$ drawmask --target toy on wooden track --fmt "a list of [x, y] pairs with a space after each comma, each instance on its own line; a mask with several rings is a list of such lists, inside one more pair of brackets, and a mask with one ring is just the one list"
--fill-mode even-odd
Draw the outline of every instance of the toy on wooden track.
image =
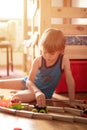
[[49, 112], [47, 110], [47, 107], [46, 106], [42, 107], [41, 107], [36, 104], [35, 106], [34, 104], [34, 108], [31, 110], [34, 112], [45, 113]]

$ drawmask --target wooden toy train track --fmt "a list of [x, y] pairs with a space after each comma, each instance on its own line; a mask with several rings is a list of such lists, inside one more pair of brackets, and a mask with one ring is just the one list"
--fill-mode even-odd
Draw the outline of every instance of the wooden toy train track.
[[[39, 108], [40, 111], [34, 111], [35, 108], [36, 110], [36, 106], [23, 103], [24, 104], [20, 103], [18, 107], [18, 109], [16, 105], [10, 106], [12, 107], [0, 106], [0, 112], [6, 113], [18, 116], [29, 118], [45, 119], [52, 120], [66, 121], [71, 122], [76, 122], [87, 123], [87, 112], [86, 108], [85, 110], [78, 109], [67, 107], [60, 107], [48, 106], [44, 108]], [[45, 111], [42, 110], [47, 110]]]

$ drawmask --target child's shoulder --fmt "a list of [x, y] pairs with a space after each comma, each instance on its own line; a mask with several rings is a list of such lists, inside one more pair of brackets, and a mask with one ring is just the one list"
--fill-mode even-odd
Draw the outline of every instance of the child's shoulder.
[[62, 64], [62, 68], [65, 68], [63, 67], [70, 64], [69, 61], [69, 56], [65, 54], [63, 55]]
[[63, 56], [63, 60], [65, 63], [68, 59], [69, 61], [69, 56], [66, 54], [64, 54]]
[[34, 59], [34, 62], [41, 61], [42, 57], [41, 55], [37, 57]]
[[36, 64], [38, 64], [40, 67], [40, 64], [41, 66], [42, 56], [38, 56], [38, 57], [34, 59], [33, 63]]

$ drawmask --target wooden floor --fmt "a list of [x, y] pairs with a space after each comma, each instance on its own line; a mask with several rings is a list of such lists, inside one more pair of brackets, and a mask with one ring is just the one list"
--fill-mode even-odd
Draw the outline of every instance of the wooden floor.
[[23, 130], [87, 130], [87, 124], [77, 123], [72, 123], [61, 121], [57, 121], [51, 120], [53, 121], [48, 120], [34, 119], [25, 118], [14, 116], [9, 115], [0, 113], [0, 130], [12, 130], [17, 127], [22, 129]]
[[[87, 124], [85, 123], [80, 123], [63, 121], [50, 120], [36, 119], [27, 118], [15, 116], [8, 114], [0, 112], [0, 130], [14, 130], [14, 128], [21, 128], [23, 130], [87, 130]], [[8, 90], [4, 89], [6, 90], [2, 89], [0, 89], [0, 95], [4, 94], [6, 98], [7, 97], [10, 97], [10, 90], [6, 89]], [[78, 94], [76, 95], [78, 98], [82, 98], [81, 99], [86, 97], [87, 95], [87, 93], [84, 93], [82, 97], [82, 94]]]

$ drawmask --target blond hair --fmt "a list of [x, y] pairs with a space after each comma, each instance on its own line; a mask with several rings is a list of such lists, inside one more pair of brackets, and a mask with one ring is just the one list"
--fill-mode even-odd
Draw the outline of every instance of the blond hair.
[[48, 51], [46, 52], [52, 53], [50, 52], [60, 51], [64, 51], [65, 47], [65, 41], [66, 43], [65, 37], [61, 30], [56, 29], [52, 28], [48, 28], [50, 29], [45, 30], [40, 40], [40, 41], [39, 45], [45, 49], [46, 50]]

